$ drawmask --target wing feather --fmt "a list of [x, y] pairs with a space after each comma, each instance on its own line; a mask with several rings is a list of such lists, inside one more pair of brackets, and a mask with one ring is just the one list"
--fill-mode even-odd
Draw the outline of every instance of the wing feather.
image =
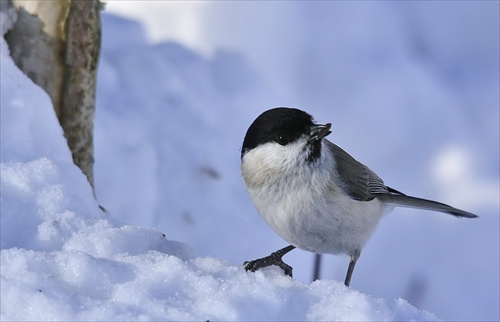
[[342, 182], [343, 183], [342, 188], [346, 194], [347, 194], [352, 198], [359, 201], [368, 201], [373, 199], [378, 196], [387, 194], [394, 189], [389, 190], [385, 185], [382, 179], [375, 174], [372, 170], [356, 160], [341, 148], [325, 139], [328, 149], [332, 152], [335, 157], [337, 171]]
[[455, 208], [445, 204], [430, 200], [408, 196], [392, 188], [386, 186], [380, 177], [379, 177], [371, 170], [356, 160], [346, 152], [334, 144], [326, 140], [328, 149], [334, 153], [336, 164], [335, 166], [343, 186], [341, 186], [345, 193], [355, 200], [362, 201], [368, 201], [378, 197], [385, 202], [397, 206], [424, 209], [447, 213], [457, 217], [476, 218], [477, 215]]

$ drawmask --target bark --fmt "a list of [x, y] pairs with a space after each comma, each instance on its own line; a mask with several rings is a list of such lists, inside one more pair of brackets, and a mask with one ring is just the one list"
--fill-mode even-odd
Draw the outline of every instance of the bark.
[[66, 39], [65, 54], [65, 70], [63, 82], [62, 98], [60, 114], [60, 121], [72, 153], [75, 164], [79, 166], [86, 175], [90, 184], [94, 186], [93, 177], [93, 124], [95, 104], [95, 94], [97, 67], [101, 39], [99, 10], [101, 5], [99, 1], [87, 1], [72, 0], [70, 6], [65, 28]]
[[61, 124], [75, 163], [87, 177], [89, 182], [93, 187], [93, 122], [95, 103], [95, 97], [96, 75], [100, 45], [101, 29], [99, 12], [103, 6], [99, 0], [44, 0], [36, 1], [13, 0], [12, 4], [16, 9], [18, 17], [14, 26], [6, 35], [12, 57], [19, 68], [48, 93], [51, 99], [57, 116]]

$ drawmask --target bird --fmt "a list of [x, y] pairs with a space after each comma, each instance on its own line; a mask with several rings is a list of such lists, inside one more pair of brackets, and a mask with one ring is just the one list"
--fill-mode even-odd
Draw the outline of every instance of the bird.
[[311, 252], [349, 256], [349, 263], [344, 283], [349, 288], [355, 266], [363, 248], [376, 228], [381, 218], [398, 206], [422, 209], [446, 213], [456, 217], [476, 218], [477, 215], [435, 201], [409, 196], [384, 184], [383, 180], [372, 170], [355, 159], [341, 148], [325, 138], [331, 133], [331, 123], [321, 124], [315, 123], [311, 115], [297, 108], [277, 107], [268, 110], [259, 115], [248, 128], [244, 138], [241, 150], [241, 174], [244, 185], [256, 210], [271, 228], [276, 233], [289, 244], [265, 257], [244, 262], [243, 266], [245, 270], [254, 272], [265, 267], [275, 265], [281, 268], [286, 275], [292, 276], [292, 267], [284, 262], [282, 258], [287, 253], [296, 248]]

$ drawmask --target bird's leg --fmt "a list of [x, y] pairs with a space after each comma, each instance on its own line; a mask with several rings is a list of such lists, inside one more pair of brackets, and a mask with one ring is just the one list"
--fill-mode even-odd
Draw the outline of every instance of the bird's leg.
[[321, 254], [317, 253], [316, 252], [315, 257], [314, 263], [313, 276], [312, 281], [318, 280], [320, 279], [321, 263]]
[[283, 262], [282, 257], [289, 252], [295, 248], [295, 246], [290, 245], [277, 251], [266, 257], [254, 260], [249, 261], [245, 261], [243, 265], [245, 270], [254, 272], [261, 268], [267, 267], [273, 265], [278, 266], [283, 269], [286, 275], [292, 277], [292, 267], [287, 264]]
[[349, 287], [353, 271], [357, 261], [360, 256], [360, 250], [355, 250], [350, 256], [350, 260], [346, 276], [344, 284], [345, 284], [345, 286]]

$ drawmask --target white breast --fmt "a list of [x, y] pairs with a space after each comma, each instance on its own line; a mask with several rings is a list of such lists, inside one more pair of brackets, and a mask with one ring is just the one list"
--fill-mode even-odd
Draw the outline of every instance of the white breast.
[[322, 153], [321, 157], [312, 163], [305, 161], [304, 150], [304, 145], [299, 142], [294, 145], [283, 146], [273, 143], [268, 143], [253, 149], [244, 155], [241, 166], [243, 179], [252, 201], [257, 210], [275, 232], [289, 243], [299, 248], [313, 252], [339, 254], [350, 254], [356, 249], [361, 249], [367, 241], [373, 232], [384, 211], [384, 205], [376, 199], [364, 202], [354, 201], [333, 183], [337, 178], [337, 173], [328, 170], [334, 169], [332, 157], [326, 153]]

